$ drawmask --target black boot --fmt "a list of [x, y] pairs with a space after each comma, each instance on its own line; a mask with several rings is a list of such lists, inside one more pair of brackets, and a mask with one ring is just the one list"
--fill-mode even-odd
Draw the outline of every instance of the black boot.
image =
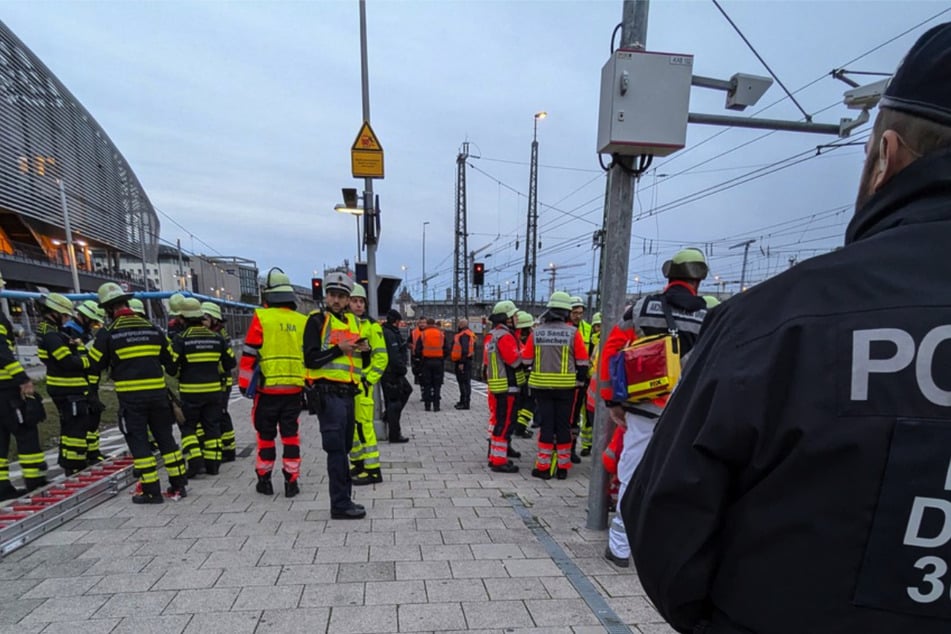
[[205, 471], [205, 465], [203, 457], [194, 458], [188, 459], [187, 463], [188, 465], [186, 473], [186, 478], [191, 479], [196, 477]]
[[15, 499], [25, 495], [26, 491], [16, 488], [8, 481], [0, 482], [0, 501]]
[[558, 468], [556, 472], [556, 478], [560, 480], [564, 480], [566, 479], [568, 474], [568, 470], [564, 469]]
[[522, 454], [516, 450], [511, 447], [511, 443], [510, 440], [507, 449], [507, 458], [520, 458]]
[[516, 473], [519, 471], [519, 467], [510, 461], [509, 461], [504, 464], [498, 465], [491, 465], [490, 468], [491, 471], [501, 473]]
[[205, 473], [212, 475], [218, 475], [220, 468], [220, 462], [217, 460], [205, 460]]
[[132, 502], [136, 504], [162, 504], [164, 500], [159, 483], [157, 482], [153, 482], [141, 485], [141, 492], [133, 495]]
[[439, 401], [434, 401], [433, 406], [433, 412], [439, 412], [440, 410], [440, 405]]
[[379, 483], [383, 481], [381, 470], [377, 467], [376, 469], [368, 470], [353, 478], [352, 483], [355, 486], [361, 486]]
[[550, 480], [552, 476], [550, 470], [545, 470], [534, 468], [531, 473], [532, 476], [538, 478], [545, 480]]
[[256, 492], [267, 495], [273, 495], [274, 492], [270, 473], [266, 474], [258, 474], [258, 480], [256, 486]]
[[222, 463], [232, 462], [236, 461], [236, 450], [232, 449], [223, 449], [222, 452]]
[[48, 485], [48, 482], [45, 476], [42, 476], [38, 478], [24, 478], [25, 483], [27, 491], [30, 492]]
[[364, 462], [363, 460], [356, 460], [351, 463], [352, 465], [350, 471], [351, 477], [354, 477], [365, 471]]
[[[577, 437], [573, 437], [572, 441], [570, 459], [572, 464], [580, 464], [582, 461], [580, 456], [576, 453]], [[563, 477], [559, 479], [564, 479]]]
[[297, 477], [283, 470], [283, 474], [285, 479], [285, 497], [290, 498], [295, 496], [300, 493], [300, 489]]

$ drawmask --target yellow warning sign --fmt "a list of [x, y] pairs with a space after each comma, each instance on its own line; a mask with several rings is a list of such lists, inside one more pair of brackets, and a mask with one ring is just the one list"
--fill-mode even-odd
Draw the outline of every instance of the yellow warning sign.
[[353, 144], [351, 151], [351, 159], [352, 177], [357, 178], [384, 178], [384, 156], [383, 149], [377, 137], [369, 123], [365, 121], [362, 126]]

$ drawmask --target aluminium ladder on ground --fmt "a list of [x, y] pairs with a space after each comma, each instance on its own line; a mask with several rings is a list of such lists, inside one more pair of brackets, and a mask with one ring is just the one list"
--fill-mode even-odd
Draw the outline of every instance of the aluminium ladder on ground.
[[127, 452], [109, 458], [78, 473], [18, 498], [0, 508], [0, 559], [112, 497], [131, 484], [135, 479], [133, 472], [133, 459]]

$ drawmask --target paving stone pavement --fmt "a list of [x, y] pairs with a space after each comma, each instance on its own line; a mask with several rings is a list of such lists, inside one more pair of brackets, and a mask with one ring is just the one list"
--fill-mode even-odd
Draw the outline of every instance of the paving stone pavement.
[[[530, 477], [535, 440], [516, 439], [514, 444], [522, 453], [519, 474], [495, 474], [486, 468], [487, 403], [481, 386], [474, 383], [473, 408], [465, 412], [452, 409], [458, 392], [451, 379], [443, 386], [443, 412], [425, 412], [416, 390], [403, 414], [403, 431], [412, 441], [404, 444], [380, 443], [384, 482], [354, 489], [356, 501], [368, 507], [367, 520], [331, 521], [325, 467], [315, 417], [301, 417], [302, 465], [301, 494], [292, 499], [255, 493], [254, 453], [223, 466], [220, 475], [193, 479], [186, 499], [157, 506], [133, 506], [126, 491], [0, 560], [0, 632], [56, 632], [229, 634], [275, 632], [383, 632], [584, 633], [629, 631], [644, 634], [672, 634], [649, 603], [632, 568], [623, 571], [602, 559], [608, 533], [585, 529], [590, 457], [572, 469], [567, 480], [543, 481]], [[249, 400], [237, 399], [230, 403], [240, 450], [254, 445]], [[586, 580], [619, 619], [617, 626], [604, 625], [572, 580]], [[561, 569], [537, 535], [549, 535], [568, 558]], [[533, 533], [515, 506], [523, 504], [537, 524]], [[274, 488], [282, 489], [278, 465]]]

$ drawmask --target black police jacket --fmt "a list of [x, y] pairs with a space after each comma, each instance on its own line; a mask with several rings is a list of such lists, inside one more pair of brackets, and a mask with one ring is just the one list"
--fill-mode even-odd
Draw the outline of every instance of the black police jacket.
[[951, 343], [951, 150], [921, 158], [897, 175], [860, 210], [850, 224], [843, 249], [807, 261], [711, 310], [687, 368], [664, 413], [621, 506], [641, 583], [662, 614], [681, 632], [754, 632], [762, 634], [887, 633], [944, 634], [951, 631]]

